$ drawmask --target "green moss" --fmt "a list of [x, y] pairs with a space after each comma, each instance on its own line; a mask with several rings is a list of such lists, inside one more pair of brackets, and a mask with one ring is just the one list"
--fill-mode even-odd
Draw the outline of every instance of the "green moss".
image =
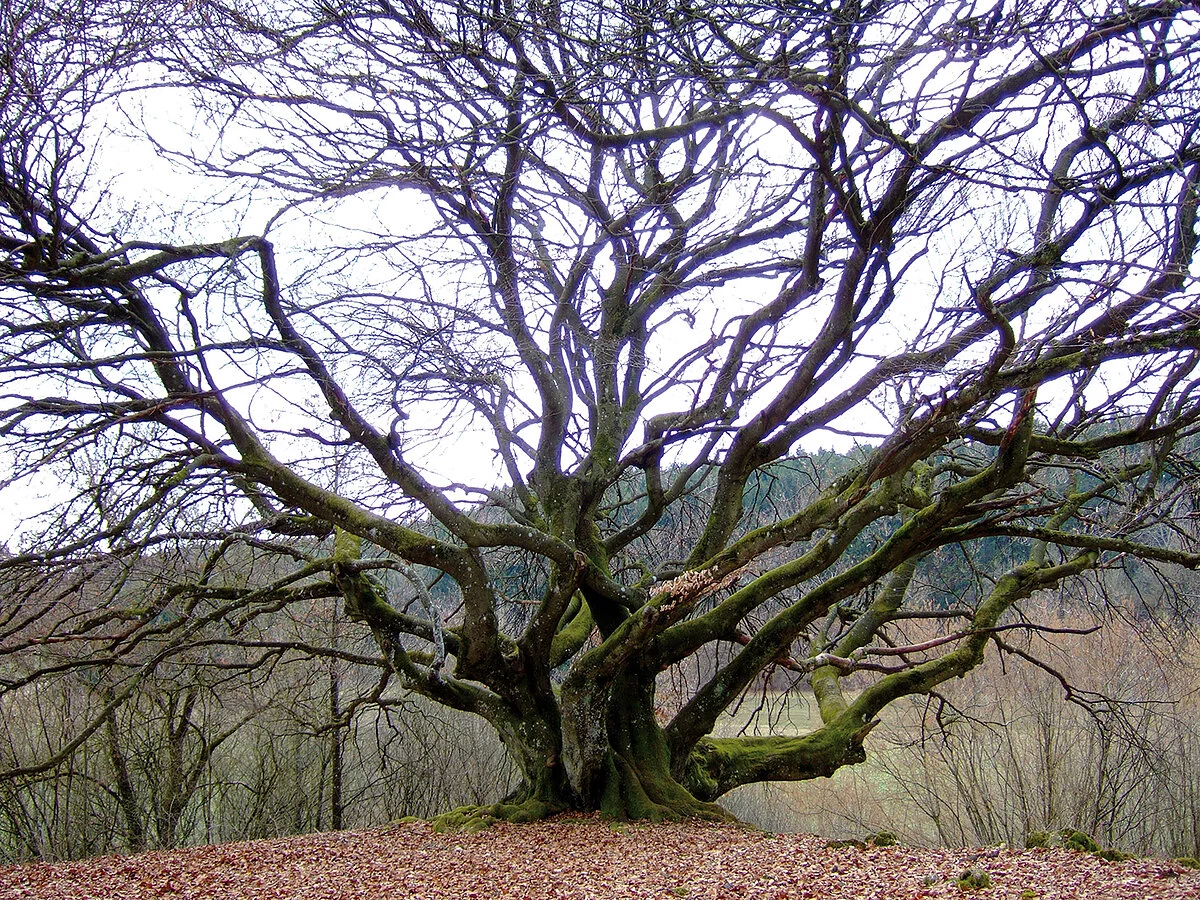
[[866, 761], [863, 741], [875, 722], [864, 725], [853, 716], [844, 715], [836, 721], [808, 734], [800, 736], [753, 736], [728, 738], [706, 737], [699, 741], [689, 759], [683, 782], [695, 796], [711, 801], [739, 785], [765, 780], [796, 781], [832, 776], [841, 767]]
[[1074, 829], [1062, 829], [1056, 832], [1034, 831], [1028, 834], [1025, 842], [1027, 848], [1056, 848], [1091, 854], [1107, 861], [1118, 862], [1136, 858], [1132, 855], [1113, 848], [1103, 848], [1087, 833]]
[[965, 891], [991, 887], [991, 880], [989, 874], [981, 869], [975, 868], [971, 868], [963, 871], [956, 880], [956, 885], [960, 890]]
[[718, 805], [698, 800], [672, 778], [665, 766], [642, 765], [635, 768], [627, 759], [614, 753], [607, 761], [604, 787], [600, 800], [600, 812], [604, 817], [616, 820], [641, 820], [653, 822], [676, 821], [686, 818], [694, 818], [712, 821], [733, 821], [734, 817]]
[[442, 833], [460, 831], [471, 833], [485, 829], [498, 822], [523, 823], [539, 821], [560, 812], [561, 808], [540, 800], [531, 798], [519, 803], [500, 803], [487, 806], [465, 806], [440, 815], [430, 821], [434, 832]]
[[1189, 868], [1200, 870], [1200, 859], [1193, 857], [1182, 857], [1175, 860], [1179, 864]]
[[878, 847], [885, 847], [894, 846], [899, 843], [897, 836], [891, 832], [885, 829], [865, 837], [866, 843]]
[[1067, 849], [1091, 853], [1096, 853], [1101, 850], [1100, 846], [1086, 833], [1076, 830], [1065, 829], [1059, 832], [1063, 840], [1063, 846]]
[[1098, 853], [1102, 849], [1093, 838], [1084, 832], [1067, 828], [1055, 832], [1033, 831], [1026, 836], [1025, 844], [1027, 848], [1058, 848], [1089, 853]]
[[632, 819], [656, 822], [678, 819], [680, 815], [667, 806], [652, 800], [637, 773], [625, 761], [610, 757], [606, 764], [605, 788], [601, 796], [600, 811], [604, 816], [615, 819]]
[[361, 558], [362, 548], [362, 539], [357, 535], [337, 527], [334, 531], [335, 536], [334, 543], [334, 560], [341, 562], [357, 561]]
[[577, 603], [573, 600], [559, 632], [552, 638], [551, 655], [551, 665], [558, 666], [565, 662], [579, 650], [587, 640], [594, 625], [589, 605], [582, 602]]
[[810, 683], [817, 701], [822, 722], [828, 723], [832, 722], [845, 712], [848, 705], [840, 688], [840, 673], [832, 666], [822, 666], [813, 671], [810, 677]]

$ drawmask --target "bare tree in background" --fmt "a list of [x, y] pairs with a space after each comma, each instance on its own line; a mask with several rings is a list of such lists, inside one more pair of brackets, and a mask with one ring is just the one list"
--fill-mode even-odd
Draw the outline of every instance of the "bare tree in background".
[[[248, 665], [293, 654], [331, 652], [493, 725], [522, 773], [522, 789], [484, 816], [531, 817], [570, 807], [631, 816], [722, 815], [714, 800], [742, 783], [821, 777], [865, 758], [864, 743], [886, 705], [968, 672], [1021, 619], [1020, 601], [1119, 563], [1196, 568], [1192, 463], [1200, 324], [1193, 265], [1200, 156], [1200, 20], [1191, 2], [753, 3], [375, 0], [38, 4], [7, 1], [0, 228], [1, 424], [13, 490], [51, 483], [67, 494], [3, 566], [11, 575], [100, 558], [133, 571], [169, 547], [197, 562], [136, 611], [111, 590], [106, 604], [78, 612], [38, 591], [14, 594], [3, 609], [4, 685], [36, 682], [45, 634], [81, 650], [74, 665], [110, 666], [119, 685], [204, 645], [236, 647]], [[722, 712], [776, 669], [811, 686], [822, 722], [810, 735], [716, 736]], [[106, 172], [140, 141], [177, 160], [211, 194], [156, 219], [107, 192]], [[272, 624], [309, 599], [336, 595], [373, 652], [276, 640]], [[909, 589], [932, 549], [952, 545], [977, 568], [972, 586], [946, 608], [932, 608]], [[851, 466], [809, 469], [809, 490], [749, 503], [782, 466], [847, 436], [861, 443]], [[701, 657], [715, 661], [662, 722], [655, 715], [659, 675]], [[920, 616], [948, 619], [942, 638], [911, 644], [903, 627]], [[237, 553], [272, 560], [257, 582], [224, 577]], [[978, 559], [998, 539], [1013, 541], [1003, 568]], [[178, 127], [155, 129], [153, 110], [170, 110]]]

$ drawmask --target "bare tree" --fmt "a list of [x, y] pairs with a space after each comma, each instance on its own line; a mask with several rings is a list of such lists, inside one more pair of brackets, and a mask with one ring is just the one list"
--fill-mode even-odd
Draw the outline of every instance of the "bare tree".
[[[71, 493], [5, 568], [75, 564], [88, 551], [126, 560], [183, 544], [208, 562], [164, 591], [140, 618], [118, 603], [54, 622], [79, 643], [109, 641], [109, 662], [162, 634], [144, 669], [208, 640], [267, 656], [319, 650], [271, 638], [270, 622], [294, 604], [333, 593], [374, 638], [374, 653], [338, 651], [343, 661], [384, 668], [413, 691], [491, 722], [524, 776], [514, 800], [485, 814], [524, 817], [572, 807], [633, 816], [722, 815], [712, 801], [746, 782], [809, 779], [865, 759], [864, 743], [886, 705], [968, 672], [1020, 617], [1019, 601], [1127, 560], [1196, 568], [1191, 444], [1197, 421], [1198, 314], [1193, 264], [1200, 155], [1196, 11], [1185, 2], [849, 2], [821, 4], [336, 0], [318, 5], [197, 0], [162, 8], [163, 31], [128, 60], [115, 51], [123, 18], [59, 43], [56, 30], [27, 32], [9, 69], [51, 73], [52, 86], [6, 97], [1, 221], [4, 397], [0, 431], [15, 461], [11, 485], [51, 476]], [[86, 152], [142, 139], [213, 191], [166, 222], [123, 221], [100, 194], [104, 171]], [[777, 669], [812, 686], [823, 724], [809, 735], [718, 735], [725, 709]], [[970, 585], [950, 608], [931, 609], [910, 589], [930, 551], [952, 545], [973, 567]], [[807, 490], [767, 495], [773, 474], [824, 443], [849, 438], [860, 448], [841, 470], [809, 466]], [[659, 675], [698, 657], [713, 661], [664, 723], [654, 716]], [[237, 585], [215, 577], [232, 545], [273, 556], [270, 577]], [[38, 593], [6, 611], [5, 647], [37, 646]], [[911, 642], [904, 624], [925, 615], [951, 622], [942, 638]], [[150, 111], [167, 107], [182, 127], [155, 131]], [[120, 111], [138, 128], [116, 136]]]

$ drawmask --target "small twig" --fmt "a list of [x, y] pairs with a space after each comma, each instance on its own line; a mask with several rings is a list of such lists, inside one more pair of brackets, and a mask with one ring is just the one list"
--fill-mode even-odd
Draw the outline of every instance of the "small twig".
[[854, 658], [870, 655], [877, 656], [899, 656], [931, 649], [963, 638], [971, 634], [988, 633], [994, 634], [1015, 629], [1024, 629], [1035, 630], [1043, 633], [1085, 635], [1091, 634], [1099, 630], [1100, 626], [1083, 629], [1077, 628], [1058, 628], [1027, 623], [1018, 623], [982, 629], [965, 630], [917, 644], [895, 647], [884, 647], [874, 646], [862, 648], [853, 654]]
[[973, 634], [992, 634], [1015, 629], [1028, 629], [1046, 633], [1086, 635], [1099, 630], [1100, 626], [1083, 629], [1077, 628], [1057, 628], [1026, 623], [1020, 623], [981, 629], [961, 631], [916, 644], [901, 646], [873, 646], [858, 648], [848, 658], [830, 653], [822, 653], [803, 663], [796, 663], [799, 671], [808, 672], [826, 665], [836, 668], [843, 674], [850, 674], [856, 671], [872, 671], [887, 674], [899, 673], [918, 664], [906, 661], [903, 665], [888, 665], [863, 661], [866, 656], [903, 656], [932, 649], [956, 641]]

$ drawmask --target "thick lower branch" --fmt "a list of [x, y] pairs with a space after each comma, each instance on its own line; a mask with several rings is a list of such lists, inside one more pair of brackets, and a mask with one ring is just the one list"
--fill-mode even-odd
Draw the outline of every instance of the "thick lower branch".
[[738, 786], [766, 781], [798, 781], [831, 776], [841, 767], [866, 761], [863, 741], [879, 720], [862, 723], [844, 715], [836, 722], [804, 736], [783, 736], [724, 738], [705, 738], [698, 742], [686, 764], [683, 783], [694, 796], [702, 800], [713, 801]]

